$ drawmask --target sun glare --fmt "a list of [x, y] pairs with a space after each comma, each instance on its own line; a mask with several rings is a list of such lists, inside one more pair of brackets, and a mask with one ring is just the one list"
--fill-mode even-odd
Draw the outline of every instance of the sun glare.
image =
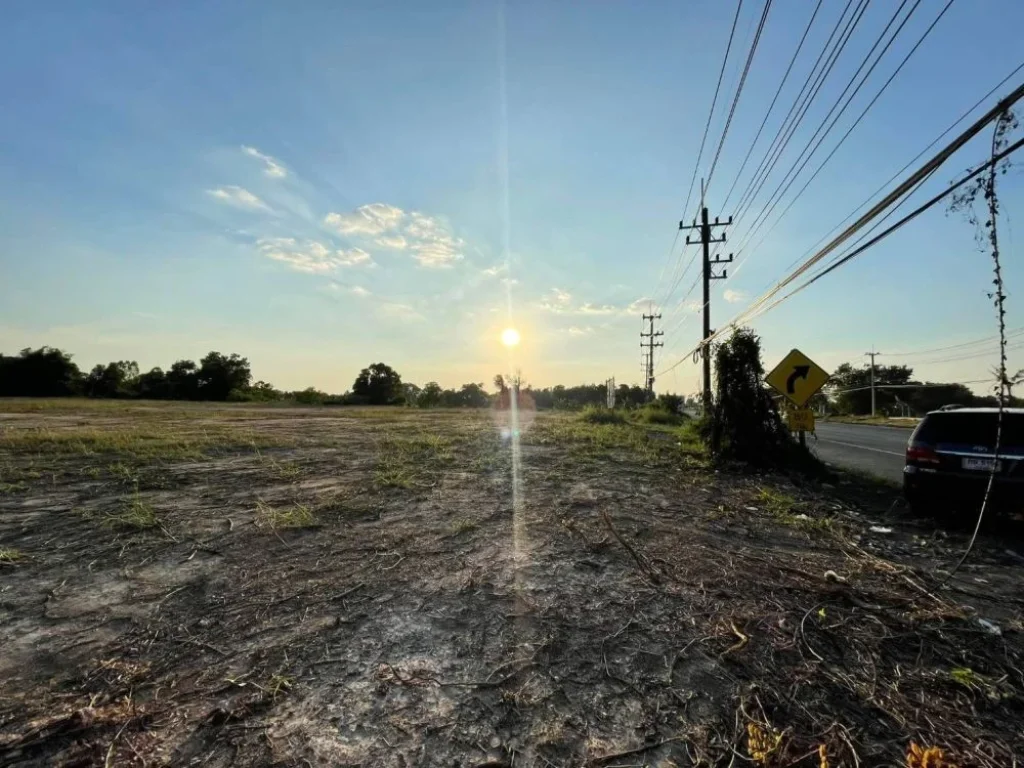
[[520, 333], [514, 328], [507, 328], [501, 332], [501, 343], [507, 347], [513, 347], [518, 345], [520, 341]]

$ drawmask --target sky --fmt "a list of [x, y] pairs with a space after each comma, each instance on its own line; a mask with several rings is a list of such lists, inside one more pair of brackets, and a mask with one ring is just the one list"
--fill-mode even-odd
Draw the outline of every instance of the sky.
[[[66, 349], [83, 368], [112, 360], [135, 359], [143, 370], [216, 351], [248, 356], [255, 377], [286, 389], [348, 390], [361, 367], [383, 360], [414, 384], [484, 382], [514, 366], [535, 386], [605, 381], [640, 382], [640, 313], [659, 307], [665, 346], [657, 351], [658, 390], [695, 393], [700, 372], [689, 356], [702, 330], [692, 268], [668, 291], [696, 250], [678, 238], [678, 222], [696, 215], [699, 192], [683, 212], [692, 177], [708, 176], [763, 4], [744, 1], [702, 157], [697, 158], [735, 10], [733, 2], [513, 2], [343, 3], [309, 2], [31, 3], [4, 6], [0, 45], [0, 353], [43, 344]], [[775, 220], [946, 4], [923, 0], [762, 230], [745, 240], [764, 203], [837, 99], [899, 5], [875, 0], [868, 7], [762, 192], [725, 233], [736, 260], [712, 291], [713, 328], [726, 324], [1024, 60], [1024, 5], [1016, 0], [957, 0], [810, 186]], [[935, 381], [984, 380], [996, 359], [992, 342], [942, 348], [994, 337], [991, 258], [978, 250], [971, 224], [941, 205], [755, 322], [768, 368], [795, 346], [827, 369], [880, 349], [879, 364], [912, 363], [918, 377]], [[740, 168], [814, 9], [812, 0], [776, 0], [770, 11], [705, 197], [712, 217], [736, 213], [743, 191], [846, 4], [824, 1], [743, 175]], [[1024, 175], [1015, 167], [1000, 178], [1002, 247], [1009, 329], [1024, 328]], [[988, 156], [990, 128], [930, 177], [903, 210], [909, 210]], [[970, 114], [976, 117], [1024, 80], [1023, 69]], [[523, 342], [510, 353], [498, 340], [505, 327], [518, 327]], [[1011, 369], [1024, 368], [1024, 345], [1010, 350]]]

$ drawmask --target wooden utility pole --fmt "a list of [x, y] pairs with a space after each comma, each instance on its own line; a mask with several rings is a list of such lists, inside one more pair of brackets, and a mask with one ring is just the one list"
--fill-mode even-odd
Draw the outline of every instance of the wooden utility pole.
[[[734, 260], [732, 253], [725, 259], [717, 258], [710, 260], [710, 244], [726, 243], [726, 237], [724, 232], [717, 238], [712, 235], [712, 227], [731, 225], [733, 216], [729, 216], [727, 221], [722, 221], [716, 216], [713, 222], [709, 221], [708, 209], [703, 204], [703, 179], [702, 182], [702, 203], [700, 224], [685, 225], [681, 220], [678, 229], [698, 229], [700, 233], [700, 241], [691, 241], [689, 234], [686, 239], [686, 244], [701, 243], [703, 251], [703, 338], [705, 342], [712, 334], [710, 315], [710, 281], [727, 278], [727, 270], [724, 268], [720, 276], [713, 273], [713, 265], [730, 263]], [[705, 345], [702, 349], [703, 363], [703, 405], [705, 414], [710, 412], [712, 402], [711, 387], [711, 363], [709, 346]]]
[[665, 334], [661, 331], [654, 332], [654, 320], [661, 319], [662, 315], [660, 314], [642, 315], [643, 320], [649, 322], [649, 331], [645, 333], [641, 331], [641, 341], [640, 345], [642, 350], [646, 349], [645, 372], [645, 381], [649, 399], [653, 394], [653, 388], [655, 379], [654, 374], [654, 349], [657, 347], [664, 347], [663, 343], [654, 341]]

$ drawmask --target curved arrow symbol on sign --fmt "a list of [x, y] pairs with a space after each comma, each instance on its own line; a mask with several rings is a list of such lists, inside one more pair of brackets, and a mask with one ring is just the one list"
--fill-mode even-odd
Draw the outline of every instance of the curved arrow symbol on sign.
[[807, 379], [810, 368], [808, 365], [796, 365], [787, 379], [786, 384], [787, 394], [795, 394], [795, 383], [797, 378]]

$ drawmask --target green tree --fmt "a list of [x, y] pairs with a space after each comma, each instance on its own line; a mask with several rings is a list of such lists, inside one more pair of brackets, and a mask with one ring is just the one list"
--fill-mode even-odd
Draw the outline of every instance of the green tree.
[[432, 381], [425, 384], [418, 396], [416, 403], [417, 407], [425, 408], [438, 407], [441, 403], [441, 398], [444, 391], [437, 382]]
[[71, 361], [72, 356], [58, 349], [44, 346], [38, 349], [24, 348], [18, 356], [0, 356], [0, 396], [22, 396], [45, 397], [74, 395], [79, 392], [82, 379], [81, 373], [77, 365]]
[[646, 388], [636, 385], [619, 384], [616, 389], [616, 407], [620, 407], [630, 409], [639, 408], [647, 402], [647, 392]]
[[193, 360], [180, 360], [173, 363], [166, 376], [170, 398], [178, 400], [194, 400], [199, 398], [198, 367]]
[[327, 397], [326, 393], [322, 392], [311, 386], [303, 390], [292, 393], [295, 401], [304, 405], [321, 405]]
[[469, 383], [463, 385], [459, 393], [459, 400], [462, 407], [482, 408], [487, 407], [490, 403], [490, 399], [487, 393], [484, 389], [482, 383]]
[[282, 393], [267, 382], [260, 380], [251, 385], [249, 394], [252, 400], [261, 401], [273, 401], [281, 399]]
[[386, 405], [400, 401], [402, 394], [402, 383], [400, 375], [389, 366], [383, 363], [374, 363], [360, 372], [353, 385], [352, 391], [357, 396], [364, 399], [369, 405]]
[[418, 385], [411, 383], [402, 383], [402, 399], [405, 405], [415, 406], [422, 391]]
[[[871, 413], [871, 377], [870, 366], [856, 367], [849, 363], [844, 363], [835, 369], [826, 387], [827, 391], [832, 395], [838, 411], [844, 414], [863, 415]], [[876, 410], [883, 413], [895, 410], [897, 389], [887, 389], [885, 385], [904, 385], [910, 383], [913, 375], [913, 368], [901, 365], [884, 366], [875, 367]]]
[[955, 383], [951, 384], [932, 384], [905, 390], [898, 390], [898, 396], [910, 406], [912, 414], [921, 415], [940, 408], [945, 405], [955, 404], [967, 406], [976, 405], [978, 399], [970, 389], [964, 385]]
[[168, 399], [171, 395], [171, 387], [166, 374], [161, 368], [155, 367], [148, 372], [140, 375], [137, 382], [136, 391], [140, 398], [149, 399]]
[[211, 351], [201, 361], [197, 374], [198, 392], [199, 398], [204, 400], [221, 401], [227, 400], [232, 391], [247, 391], [251, 381], [251, 371], [248, 359], [235, 354], [225, 356], [218, 352]]
[[715, 395], [711, 414], [704, 431], [714, 455], [761, 465], [774, 464], [785, 458], [793, 444], [769, 393], [763, 383], [764, 370], [761, 361], [760, 339], [751, 329], [741, 328], [714, 349], [715, 378]]
[[139, 375], [139, 371], [137, 363], [133, 361], [117, 361], [102, 365], [96, 365], [84, 380], [84, 391], [87, 396], [108, 398], [127, 397], [133, 395], [137, 390]]

